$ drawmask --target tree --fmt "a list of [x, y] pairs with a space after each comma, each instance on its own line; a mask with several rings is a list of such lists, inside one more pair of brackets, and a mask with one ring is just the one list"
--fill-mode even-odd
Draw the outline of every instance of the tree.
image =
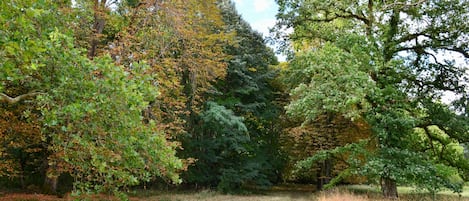
[[200, 114], [201, 121], [201, 126], [197, 128], [197, 134], [184, 143], [184, 148], [193, 153], [189, 155], [197, 160], [195, 165], [189, 168], [186, 174], [187, 182], [198, 185], [209, 186], [217, 186], [220, 191], [225, 192], [230, 192], [234, 190], [239, 190], [246, 180], [251, 180], [255, 178], [253, 173], [249, 167], [246, 167], [246, 158], [249, 157], [250, 152], [248, 145], [250, 138], [249, 134], [242, 117], [237, 116], [230, 110], [213, 102], [208, 102], [206, 110]]
[[282, 112], [281, 106], [275, 102], [279, 97], [280, 89], [273, 83], [278, 74], [278, 70], [274, 68], [278, 63], [277, 59], [272, 49], [266, 45], [266, 41], [260, 33], [252, 29], [248, 23], [238, 14], [232, 1], [219, 1], [222, 8], [224, 20], [229, 31], [236, 33], [235, 38], [236, 44], [225, 46], [225, 52], [231, 56], [228, 62], [228, 66], [226, 78], [217, 82], [217, 88], [221, 92], [220, 96], [216, 96], [215, 100], [220, 104], [234, 111], [236, 115], [243, 116], [251, 138], [250, 145], [252, 158], [247, 160], [251, 163], [264, 164], [259, 166], [259, 179], [262, 174], [269, 180], [265, 181], [257, 180], [257, 185], [264, 186], [280, 181], [280, 174], [283, 164], [283, 157], [279, 149], [280, 145], [278, 141], [281, 129], [278, 123], [279, 121], [278, 117]]
[[159, 126], [171, 133], [173, 137], [186, 132], [192, 132], [194, 124], [194, 119], [198, 114], [209, 94], [207, 92], [213, 91], [213, 85], [214, 80], [224, 77], [226, 70], [225, 60], [228, 56], [222, 51], [223, 45], [232, 42], [232, 34], [225, 32], [223, 27], [224, 25], [216, 1], [186, 1], [174, 0], [172, 1], [151, 1], [139, 3], [134, 2], [121, 5], [119, 10], [124, 19], [125, 26], [117, 35], [116, 40], [112, 42], [111, 47], [108, 51], [115, 59], [117, 63], [122, 64], [129, 68], [132, 61], [137, 59], [147, 61], [156, 77], [161, 95], [154, 103], [150, 109], [159, 122]]
[[[236, 11], [234, 4], [228, 1], [217, 1], [224, 25], [220, 31], [230, 34], [232, 42], [223, 44], [222, 49], [226, 57], [223, 61], [227, 64], [226, 75], [218, 77], [214, 80], [210, 89], [205, 95], [205, 99], [210, 100], [201, 111], [200, 115], [196, 115], [194, 119], [194, 129], [183, 137], [184, 156], [193, 157], [197, 160], [195, 164], [189, 167], [186, 176], [188, 183], [198, 186], [206, 186], [215, 187], [224, 192], [238, 192], [249, 183], [264, 187], [270, 185], [277, 180], [281, 162], [277, 154], [271, 153], [278, 153], [275, 129], [273, 121], [279, 112], [279, 108], [270, 102], [275, 99], [274, 88], [270, 83], [275, 76], [275, 71], [269, 66], [277, 63], [275, 56], [271, 49], [266, 46], [264, 40], [260, 34], [252, 30]], [[236, 121], [240, 127], [236, 128], [231, 128]], [[242, 127], [246, 129], [238, 129]]]
[[[305, 125], [293, 121], [287, 117], [284, 118], [291, 121], [292, 125], [285, 126], [285, 130], [281, 136], [282, 147], [288, 155], [287, 168], [285, 172], [285, 179], [291, 182], [308, 183], [315, 182], [318, 189], [323, 189], [327, 185], [331, 185], [331, 179], [338, 175], [342, 171], [347, 169], [347, 164], [345, 161], [349, 153], [339, 154], [327, 159], [318, 161], [309, 168], [306, 169], [296, 170], [296, 163], [305, 159], [323, 150], [328, 150], [358, 142], [369, 137], [370, 131], [366, 124], [360, 121], [353, 122], [341, 116], [325, 115], [316, 117], [315, 121]], [[350, 177], [343, 180], [347, 183], [361, 183], [364, 181], [362, 177]]]
[[[20, 151], [25, 153], [39, 151], [45, 155], [46, 162], [43, 168], [46, 180], [51, 186], [53, 192], [57, 186], [57, 178], [62, 174], [69, 174], [75, 178], [74, 189], [75, 193], [86, 192], [110, 192], [119, 193], [122, 189], [159, 176], [176, 183], [180, 182], [177, 174], [182, 168], [182, 161], [175, 156], [175, 145], [166, 140], [166, 135], [157, 129], [154, 121], [143, 122], [142, 111], [148, 107], [149, 102], [155, 100], [158, 93], [154, 84], [154, 77], [149, 72], [146, 63], [134, 61], [132, 72], [127, 71], [121, 66], [115, 65], [109, 56], [97, 56], [90, 60], [82, 49], [76, 47], [71, 26], [77, 18], [69, 5], [47, 1], [12, 1], [0, 3], [2, 24], [7, 25], [0, 38], [2, 45], [0, 56], [3, 61], [0, 68], [2, 100], [8, 104], [2, 103], [2, 111], [7, 111], [2, 117], [19, 113], [24, 115], [15, 118], [29, 123], [34, 132], [24, 132], [10, 128], [4, 128], [2, 123], [1, 136], [9, 135], [7, 139], [14, 139], [13, 143], [25, 142]], [[27, 107], [22, 113], [14, 110], [25, 108], [26, 101], [32, 101], [34, 107]], [[1, 153], [2, 159], [10, 159], [11, 153], [7, 149], [7, 154]], [[39, 143], [34, 136], [25, 136], [39, 131]], [[2, 170], [1, 176], [15, 176], [9, 172]], [[31, 151], [38, 143], [40, 146]], [[7, 170], [15, 169], [14, 165]]]
[[166, 135], [156, 130], [153, 120], [146, 125], [142, 120], [142, 112], [156, 96], [157, 92], [151, 81], [151, 75], [145, 74], [147, 65], [134, 63], [134, 70], [130, 73], [125, 71], [119, 66], [115, 66], [109, 57], [95, 57], [93, 62], [83, 56], [82, 52], [72, 49], [72, 40], [58, 33], [51, 33], [52, 48], [66, 47], [72, 51], [51, 52], [49, 59], [53, 61], [63, 58], [62, 68], [56, 70], [57, 75], [61, 75], [55, 87], [48, 93], [39, 98], [45, 126], [44, 131], [49, 134], [47, 139], [52, 153], [49, 157], [49, 165], [53, 170], [48, 172], [48, 177], [58, 177], [62, 172], [71, 174], [75, 178], [74, 189], [76, 193], [86, 192], [92, 189], [97, 192], [112, 192], [117, 193], [123, 188], [150, 181], [155, 176], [167, 177], [172, 182], [179, 183], [178, 170], [182, 169], [182, 162], [175, 155], [174, 145], [166, 141]]
[[[44, 145], [43, 140], [46, 136], [41, 130], [41, 115], [35, 100], [38, 95], [43, 94], [50, 89], [50, 85], [54, 77], [45, 75], [50, 75], [50, 68], [45, 68], [44, 58], [48, 52], [49, 33], [54, 31], [54, 27], [62, 28], [67, 20], [67, 15], [61, 16], [62, 12], [53, 11], [63, 11], [60, 3], [38, 3], [34, 1], [12, 1], [0, 3], [0, 23], [5, 26], [0, 33], [0, 55], [2, 62], [0, 66], [0, 97], [2, 117], [7, 123], [2, 123], [1, 142], [4, 146], [0, 154], [6, 162], [0, 171], [0, 175], [13, 179], [19, 177], [22, 186], [29, 185], [27, 182], [30, 172], [43, 172], [45, 168], [41, 161], [47, 160], [47, 145]], [[32, 171], [26, 172], [29, 165], [35, 166]], [[56, 20], [60, 18], [64, 21]]]
[[[278, 0], [280, 7], [277, 29], [293, 28], [294, 32], [286, 36], [278, 32], [278, 37], [290, 40], [295, 53], [289, 65], [296, 76], [291, 78], [295, 88], [292, 92], [293, 98], [287, 109], [289, 114], [302, 118], [305, 123], [312, 122], [320, 115], [326, 113], [338, 114], [353, 120], [363, 119], [371, 127], [372, 135], [368, 142], [369, 146], [375, 144], [375, 150], [358, 149], [366, 153], [366, 159], [359, 163], [355, 160], [349, 160], [356, 171], [346, 171], [365, 174], [372, 180], [379, 180], [385, 197], [397, 197], [396, 184], [415, 184], [433, 192], [443, 186], [460, 192], [461, 185], [450, 180], [453, 174], [466, 177], [469, 163], [464, 160], [460, 151], [450, 155], [445, 149], [457, 149], [469, 140], [468, 130], [467, 97], [468, 91], [466, 70], [463, 65], [468, 63], [468, 47], [464, 40], [468, 37], [469, 27], [464, 22], [468, 20], [469, 1], [398, 1], [391, 3], [384, 1], [328, 1]], [[341, 151], [357, 151], [357, 146], [350, 145], [312, 158], [319, 159]], [[456, 94], [456, 98], [451, 105], [442, 103], [443, 94], [450, 92]], [[422, 144], [416, 142], [428, 142]]]

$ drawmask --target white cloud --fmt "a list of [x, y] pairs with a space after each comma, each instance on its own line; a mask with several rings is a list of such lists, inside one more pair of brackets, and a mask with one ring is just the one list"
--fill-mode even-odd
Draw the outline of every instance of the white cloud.
[[262, 33], [263, 33], [264, 36], [268, 36], [269, 34], [269, 29], [273, 27], [275, 25], [276, 21], [275, 19], [263, 19], [261, 20], [255, 21], [255, 22], [251, 24], [252, 28]]
[[273, 2], [268, 0], [254, 0], [254, 8], [256, 12], [262, 12], [266, 10], [271, 6]]

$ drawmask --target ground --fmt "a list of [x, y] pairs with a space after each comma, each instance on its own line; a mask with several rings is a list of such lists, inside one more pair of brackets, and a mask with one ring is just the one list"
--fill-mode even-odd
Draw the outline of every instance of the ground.
[[[138, 191], [131, 193], [130, 200], [135, 201], [247, 201], [337, 201], [385, 201], [380, 196], [375, 187], [360, 185], [341, 187], [331, 190], [323, 192], [313, 192], [314, 188], [307, 186], [284, 186], [276, 187], [266, 191], [260, 191], [254, 194], [238, 195], [224, 195], [211, 190], [191, 191]], [[443, 192], [434, 197], [424, 193], [415, 191], [415, 189], [407, 187], [399, 188], [401, 201], [424, 201], [429, 200], [464, 201], [469, 201], [469, 187], [466, 187], [461, 197], [450, 192]], [[67, 195], [63, 198], [48, 195], [29, 193], [0, 193], [0, 201], [66, 201], [75, 199]], [[106, 201], [107, 200], [116, 200], [115, 198], [105, 195], [91, 197], [90, 200]]]

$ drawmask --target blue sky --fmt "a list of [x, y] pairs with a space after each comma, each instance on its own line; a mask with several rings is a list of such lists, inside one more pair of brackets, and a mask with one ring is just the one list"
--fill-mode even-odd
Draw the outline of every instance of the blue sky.
[[275, 22], [275, 16], [277, 12], [278, 6], [274, 0], [233, 0], [235, 3], [238, 11], [242, 16], [245, 20], [251, 24], [252, 28], [264, 34], [264, 36], [268, 36], [268, 29], [274, 26]]
[[[269, 29], [275, 25], [276, 19], [275, 15], [276, 15], [278, 10], [278, 6], [274, 0], [233, 0], [239, 13], [243, 16], [241, 17], [245, 20], [250, 24], [253, 29], [258, 31], [264, 35], [264, 37], [269, 36]], [[277, 55], [279, 61], [285, 61], [286, 57], [283, 55]]]

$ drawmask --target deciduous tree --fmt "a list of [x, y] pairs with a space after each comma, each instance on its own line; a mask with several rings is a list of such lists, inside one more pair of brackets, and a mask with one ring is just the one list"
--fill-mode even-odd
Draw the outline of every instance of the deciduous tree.
[[[373, 134], [368, 143], [376, 143], [376, 151], [371, 151], [363, 163], [355, 163], [357, 169], [356, 173], [364, 173], [371, 179], [379, 180], [385, 197], [397, 197], [396, 185], [401, 184], [415, 184], [431, 191], [444, 187], [459, 191], [461, 186], [450, 179], [451, 174], [467, 175], [468, 160], [461, 160], [461, 154], [454, 155], [441, 151], [450, 147], [459, 147], [468, 141], [467, 99], [468, 95], [467, 77], [468, 47], [466, 41], [469, 31], [467, 26], [469, 1], [441, 1], [437, 0], [417, 1], [329, 1], [277, 0], [280, 6], [278, 29], [293, 28], [294, 32], [287, 36], [296, 52], [291, 64], [297, 76], [295, 88], [292, 92], [293, 99], [287, 109], [290, 114], [303, 118], [304, 122], [310, 122], [323, 113], [336, 113], [351, 119], [364, 119], [370, 126]], [[442, 96], [447, 93], [455, 94], [456, 100], [450, 105], [442, 102]], [[415, 145], [417, 140], [429, 142], [424, 147]], [[356, 146], [351, 145], [339, 150], [358, 150]], [[441, 138], [442, 133], [451, 143], [444, 142]]]
[[[11, 119], [12, 124], [1, 124], [2, 145], [4, 140], [10, 139], [12, 145], [1, 150], [2, 161], [12, 159], [11, 149], [19, 149], [21, 154], [35, 153], [31, 149], [40, 144], [37, 150], [47, 155], [41, 159], [47, 158], [44, 166], [46, 182], [51, 184], [51, 190], [55, 191], [58, 176], [64, 173], [72, 175], [75, 179], [74, 192], [110, 192], [119, 193], [122, 189], [159, 176], [176, 183], [180, 182], [178, 173], [182, 168], [182, 162], [176, 156], [174, 144], [166, 141], [166, 135], [157, 128], [154, 121], [144, 122], [142, 114], [150, 102], [155, 100], [158, 94], [153, 75], [148, 73], [148, 65], [143, 61], [132, 61], [133, 70], [129, 71], [113, 62], [109, 56], [97, 56], [90, 60], [85, 51], [77, 46], [73, 37], [73, 26], [77, 17], [70, 9], [81, 9], [64, 5], [60, 2], [46, 1], [10, 1], [1, 3], [0, 19], [5, 28], [1, 32], [0, 41], [1, 45], [0, 56], [2, 60], [0, 71], [0, 89], [2, 104], [2, 119], [13, 114], [23, 114]], [[15, 172], [21, 171], [21, 156], [15, 156], [14, 160], [19, 160], [20, 168], [16, 169], [15, 162], [0, 175], [15, 176]], [[8, 126], [17, 126], [23, 123], [34, 129], [27, 132]], [[32, 103], [32, 107], [22, 107], [28, 103]], [[33, 137], [26, 135], [39, 134]]]

